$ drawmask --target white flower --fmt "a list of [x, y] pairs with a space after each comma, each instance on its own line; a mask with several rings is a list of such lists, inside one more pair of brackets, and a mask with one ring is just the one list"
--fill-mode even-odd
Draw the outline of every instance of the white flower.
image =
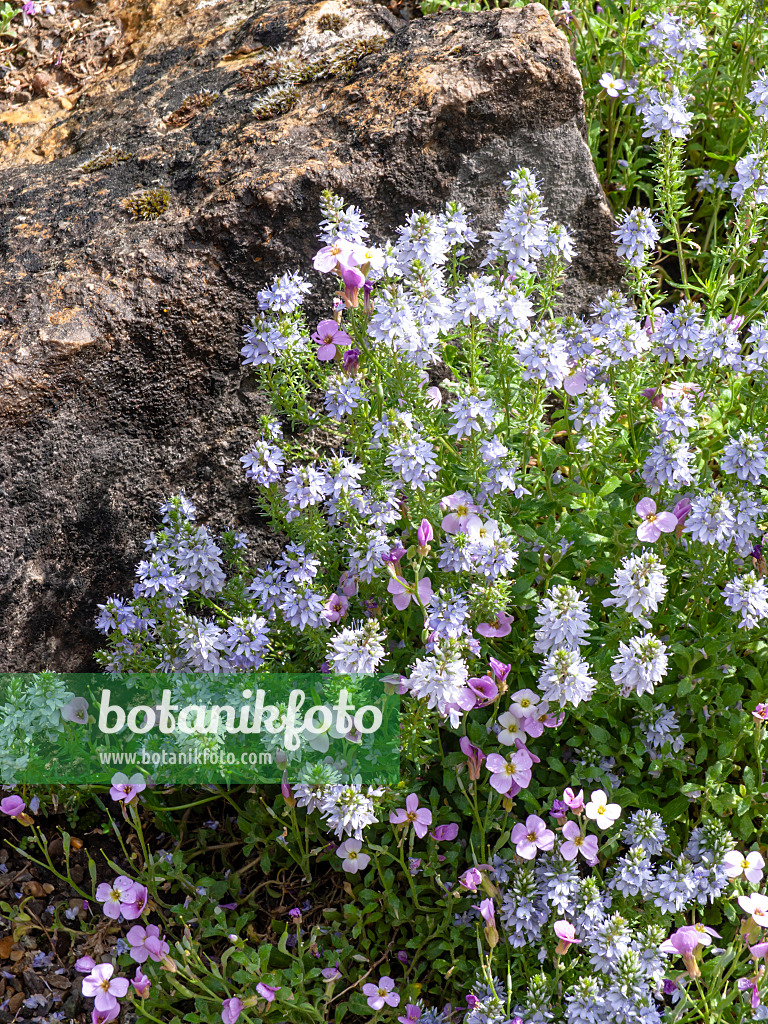
[[336, 853], [342, 860], [342, 869], [346, 872], [351, 873], [355, 873], [366, 868], [370, 862], [370, 856], [361, 852], [362, 842], [356, 839], [348, 839], [337, 847]]
[[562, 709], [569, 701], [574, 707], [583, 701], [589, 700], [597, 684], [595, 679], [590, 676], [588, 663], [582, 660], [578, 650], [569, 650], [561, 647], [551, 652], [543, 666], [538, 682], [544, 700], [548, 702], [558, 702]]
[[768, 896], [760, 893], [754, 893], [750, 895], [739, 895], [738, 902], [740, 906], [746, 913], [750, 914], [754, 922], [763, 927], [768, 927]]
[[592, 793], [590, 799], [585, 808], [585, 814], [588, 819], [595, 821], [599, 828], [604, 830], [610, 828], [620, 816], [623, 811], [619, 804], [609, 803], [606, 793], [602, 789]]
[[662, 563], [656, 554], [649, 550], [637, 556], [625, 558], [613, 578], [613, 597], [602, 600], [604, 606], [614, 605], [626, 608], [627, 612], [635, 617], [647, 629], [651, 629], [651, 623], [641, 615], [646, 612], [656, 612], [666, 595], [667, 581], [662, 569]]
[[533, 650], [537, 653], [547, 653], [556, 648], [575, 650], [589, 642], [584, 638], [590, 629], [587, 602], [576, 588], [566, 585], [559, 585], [552, 588], [550, 595], [543, 599], [535, 620], [536, 630]]
[[497, 720], [502, 729], [498, 734], [497, 738], [499, 743], [506, 746], [514, 746], [516, 738], [525, 736], [524, 732], [522, 732], [519, 719], [510, 710], [499, 715]]
[[443, 717], [450, 717], [452, 726], [457, 729], [461, 718], [461, 711], [458, 707], [458, 703], [463, 697], [469, 675], [467, 667], [461, 659], [455, 658], [448, 659], [431, 656], [425, 659], [419, 659], [412, 668], [410, 676], [404, 683], [413, 696], [419, 699], [426, 699], [428, 708], [436, 708]]
[[370, 620], [364, 624], [358, 623], [343, 629], [332, 638], [327, 653], [327, 659], [333, 666], [334, 673], [339, 675], [354, 674], [371, 675], [385, 658], [386, 654], [383, 644], [386, 638], [386, 633], [377, 631], [375, 620]]
[[742, 577], [736, 577], [726, 584], [723, 593], [726, 605], [734, 612], [741, 612], [742, 620], [739, 624], [739, 628], [748, 629], [754, 628], [763, 619], [768, 618], [768, 588], [762, 578], [757, 578], [753, 571]]
[[343, 833], [358, 840], [362, 840], [362, 832], [365, 827], [378, 821], [375, 813], [373, 798], [383, 795], [383, 788], [367, 787], [367, 792], [363, 793], [361, 784], [330, 784], [322, 795], [319, 810], [333, 832], [340, 838]]
[[604, 72], [598, 82], [606, 91], [609, 96], [614, 98], [618, 96], [626, 87], [624, 80], [620, 78], [616, 78], [608, 72]]
[[654, 686], [662, 681], [667, 669], [668, 662], [665, 645], [651, 634], [647, 634], [642, 637], [634, 637], [629, 640], [629, 644], [619, 643], [619, 655], [611, 668], [611, 676], [616, 684], [622, 686], [622, 692], [626, 696], [634, 690], [638, 696], [654, 692]]
[[512, 695], [512, 703], [510, 710], [518, 719], [533, 717], [536, 715], [541, 698], [535, 691], [528, 689], [524, 689], [518, 691]]
[[732, 850], [725, 854], [722, 861], [722, 866], [728, 878], [739, 878], [743, 873], [747, 880], [755, 886], [761, 883], [765, 862], [761, 854], [756, 851], [751, 852], [745, 857], [740, 851]]

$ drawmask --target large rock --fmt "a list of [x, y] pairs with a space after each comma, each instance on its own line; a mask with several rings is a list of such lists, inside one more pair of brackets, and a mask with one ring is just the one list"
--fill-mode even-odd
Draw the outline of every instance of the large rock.
[[[183, 488], [197, 500], [203, 519], [223, 528], [236, 519], [253, 537], [256, 557], [274, 553], [277, 543], [255, 511], [239, 465], [264, 404], [239, 366], [240, 326], [255, 309], [255, 292], [275, 271], [308, 265], [315, 248], [320, 191], [329, 186], [363, 208], [377, 234], [387, 236], [412, 208], [437, 209], [448, 199], [463, 199], [487, 230], [501, 213], [506, 172], [520, 164], [533, 167], [543, 181], [549, 214], [573, 227], [581, 254], [567, 285], [566, 306], [578, 310], [619, 278], [610, 238], [611, 218], [585, 144], [582, 89], [565, 40], [541, 5], [475, 14], [452, 12], [403, 24], [382, 7], [358, 0], [258, 0], [253, 4], [144, 0], [139, 7], [106, 5], [104, 15], [123, 25], [122, 63], [95, 78], [71, 109], [47, 96], [0, 114], [2, 189], [0, 207], [0, 669], [92, 668], [94, 606], [112, 593], [126, 593], [160, 500]], [[344, 73], [304, 83], [294, 109], [268, 120], [256, 120], [251, 111], [259, 90], [248, 88], [265, 47], [316, 56], [327, 50], [349, 54], [350, 41], [366, 37], [372, 50]], [[143, 187], [167, 186], [170, 207], [155, 221], [133, 221], [121, 204]], [[88, 174], [81, 165], [111, 145], [133, 157]], [[182, 101], [203, 89], [219, 94], [209, 106]]]

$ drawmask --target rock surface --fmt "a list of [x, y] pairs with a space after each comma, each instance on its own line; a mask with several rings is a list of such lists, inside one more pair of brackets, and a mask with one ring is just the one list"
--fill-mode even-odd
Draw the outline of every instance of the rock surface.
[[[160, 500], [182, 488], [197, 500], [201, 520], [223, 529], [234, 520], [251, 534], [255, 558], [274, 554], [277, 544], [256, 513], [239, 465], [265, 403], [239, 369], [240, 326], [255, 309], [255, 292], [276, 272], [308, 264], [315, 250], [320, 191], [329, 186], [362, 208], [376, 234], [388, 236], [413, 208], [438, 210], [448, 198], [464, 200], [486, 230], [499, 219], [505, 174], [520, 163], [534, 168], [543, 181], [549, 215], [571, 226], [581, 254], [567, 285], [566, 306], [582, 310], [595, 294], [617, 284], [619, 271], [610, 237], [612, 221], [585, 144], [582, 90], [565, 40], [541, 5], [473, 14], [452, 12], [404, 23], [367, 0], [223, 0], [140, 0], [139, 4], [109, 0], [101, 15], [122, 26], [121, 62], [99, 75], [69, 108], [47, 95], [0, 114], [0, 434], [0, 670], [87, 670], [99, 638], [92, 625], [96, 602], [128, 590]], [[303, 83], [294, 109], [268, 120], [255, 120], [251, 109], [260, 90], [248, 88], [265, 47], [312, 55], [348, 52], [349, 40], [378, 36], [383, 49], [361, 57], [352, 71]], [[167, 187], [169, 208], [154, 221], [134, 221], [122, 204], [141, 188]], [[132, 155], [88, 174], [81, 166], [109, 146]]]

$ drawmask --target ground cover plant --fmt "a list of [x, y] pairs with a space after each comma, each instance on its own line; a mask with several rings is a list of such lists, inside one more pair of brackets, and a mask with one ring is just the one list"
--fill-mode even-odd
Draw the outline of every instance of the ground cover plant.
[[[332, 760], [314, 766], [290, 759], [282, 786], [165, 790], [140, 777], [115, 776], [110, 792], [12, 793], [0, 805], [17, 837], [13, 846], [81, 899], [72, 917], [39, 918], [47, 932], [65, 930], [94, 1023], [133, 1013], [153, 1022], [357, 1021], [446, 1022], [739, 1022], [768, 1017], [765, 859], [768, 587], [763, 542], [768, 530], [767, 121], [766, 20], [755, 5], [639, 5], [559, 8], [586, 80], [591, 145], [617, 215], [615, 238], [626, 289], [601, 297], [585, 317], [562, 316], [558, 304], [579, 240], [549, 219], [535, 168], [509, 168], [506, 211], [491, 236], [477, 237], [466, 209], [452, 203], [439, 215], [415, 212], [390, 240], [338, 195], [324, 194], [314, 266], [287, 269], [259, 293], [259, 308], [245, 330], [242, 358], [273, 402], [259, 439], [241, 461], [259, 507], [286, 539], [282, 555], [268, 567], [252, 565], [242, 530], [212, 536], [188, 495], [169, 496], [138, 568], [133, 595], [105, 599], [97, 619], [108, 640], [98, 659], [108, 671], [196, 673], [213, 689], [222, 674], [263, 669], [323, 672], [329, 679], [377, 673], [401, 696], [402, 781], [396, 788], [349, 781]], [[70, 825], [53, 856], [44, 816], [61, 810], [111, 838], [109, 857], [88, 855], [75, 879]], [[40, 712], [9, 700], [0, 713], [17, 742]], [[302, 306], [331, 280], [336, 294], [323, 320], [308, 322]], [[19, 940], [36, 930], [8, 903]], [[42, 675], [36, 686], [50, 696], [56, 680]]]

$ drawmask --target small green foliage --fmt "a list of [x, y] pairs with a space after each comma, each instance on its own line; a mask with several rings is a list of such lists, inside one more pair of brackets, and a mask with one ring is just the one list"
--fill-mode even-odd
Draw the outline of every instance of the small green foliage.
[[321, 16], [318, 22], [318, 30], [321, 32], [331, 31], [336, 32], [340, 31], [346, 23], [346, 21], [343, 16], [337, 13], [328, 13]]
[[386, 42], [386, 37], [379, 34], [347, 41], [306, 59], [292, 56], [278, 49], [264, 52], [251, 67], [240, 71], [242, 79], [239, 89], [267, 88], [258, 98], [252, 109], [254, 116], [260, 120], [266, 120], [287, 112], [295, 105], [299, 97], [298, 85], [338, 75], [350, 75], [354, 70], [358, 61], [365, 55], [380, 51]]
[[166, 123], [171, 126], [179, 127], [188, 123], [203, 110], [212, 106], [218, 97], [219, 93], [204, 89], [186, 96], [181, 105], [166, 118]]
[[150, 220], [157, 219], [167, 208], [170, 202], [170, 193], [166, 187], [155, 187], [128, 198], [124, 203], [125, 207], [133, 216], [133, 220]]
[[241, 89], [263, 89], [280, 84], [297, 81], [299, 76], [299, 64], [297, 60], [279, 48], [264, 51], [250, 67], [240, 69], [239, 73], [242, 79], [237, 87]]
[[133, 159], [133, 154], [108, 144], [106, 148], [83, 164], [80, 170], [86, 173], [92, 173], [115, 165], [120, 162], [124, 162]]
[[349, 75], [354, 72], [357, 62], [364, 56], [381, 51], [387, 40], [383, 35], [378, 34], [371, 36], [347, 41], [306, 61], [301, 68], [300, 81], [303, 83], [338, 75]]
[[299, 89], [293, 84], [283, 84], [269, 89], [258, 98], [252, 109], [252, 113], [257, 120], [267, 120], [289, 111], [295, 106], [299, 98]]
[[8, 2], [0, 4], [0, 38], [4, 35], [14, 37], [18, 34], [10, 28], [10, 21], [19, 13], [17, 9], [13, 7]]

